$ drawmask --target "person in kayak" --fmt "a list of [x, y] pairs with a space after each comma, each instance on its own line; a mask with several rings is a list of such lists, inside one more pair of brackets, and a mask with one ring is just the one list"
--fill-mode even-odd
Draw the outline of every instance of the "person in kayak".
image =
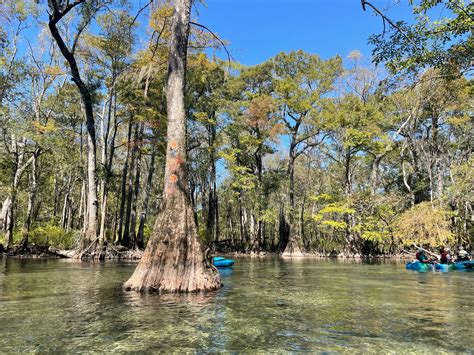
[[470, 260], [470, 256], [468, 252], [462, 247], [464, 246], [459, 246], [457, 254], [457, 259], [455, 260], [459, 262], [462, 261], [468, 261]]
[[421, 263], [430, 263], [431, 261], [431, 259], [427, 257], [427, 256], [424, 249], [422, 248], [418, 248], [418, 250], [416, 254], [416, 259]]
[[441, 247], [440, 250], [440, 264], [446, 264], [451, 263], [451, 256], [449, 252], [450, 251], [449, 248]]

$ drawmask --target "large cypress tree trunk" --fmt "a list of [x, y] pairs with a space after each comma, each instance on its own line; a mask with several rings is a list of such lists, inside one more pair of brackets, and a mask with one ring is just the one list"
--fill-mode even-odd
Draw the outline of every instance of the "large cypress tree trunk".
[[162, 293], [191, 292], [214, 290], [222, 287], [218, 271], [214, 268], [207, 265], [198, 235], [189, 194], [189, 183], [186, 171], [186, 121], [184, 105], [184, 92], [187, 46], [190, 22], [191, 0], [176, 0], [171, 28], [170, 49], [167, 89], [167, 112], [168, 116], [166, 161], [164, 189], [161, 210], [157, 218], [153, 234], [144, 254], [131, 278], [124, 285], [125, 290], [144, 291], [154, 291]]

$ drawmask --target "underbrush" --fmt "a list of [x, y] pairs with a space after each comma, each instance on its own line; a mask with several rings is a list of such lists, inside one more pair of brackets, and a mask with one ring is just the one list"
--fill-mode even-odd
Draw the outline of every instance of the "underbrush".
[[67, 232], [62, 228], [58, 226], [47, 224], [49, 225], [39, 226], [32, 230], [29, 235], [29, 243], [42, 246], [51, 246], [60, 249], [71, 249], [75, 246], [78, 236], [76, 231], [69, 231]]

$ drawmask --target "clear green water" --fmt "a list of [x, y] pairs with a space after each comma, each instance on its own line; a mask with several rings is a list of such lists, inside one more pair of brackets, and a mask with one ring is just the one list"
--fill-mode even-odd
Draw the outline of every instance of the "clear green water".
[[60, 260], [20, 260], [0, 258], [0, 352], [98, 352], [243, 351], [375, 352], [379, 353], [396, 352], [471, 352], [474, 348], [474, 272], [431, 273], [421, 274], [405, 270], [403, 264], [388, 263], [380, 264], [346, 263], [316, 260], [285, 261], [278, 259], [237, 259], [233, 270], [227, 270], [223, 275], [224, 288], [214, 294], [179, 296], [140, 295], [122, 292], [119, 286], [133, 271], [135, 264], [101, 264], [77, 263]]

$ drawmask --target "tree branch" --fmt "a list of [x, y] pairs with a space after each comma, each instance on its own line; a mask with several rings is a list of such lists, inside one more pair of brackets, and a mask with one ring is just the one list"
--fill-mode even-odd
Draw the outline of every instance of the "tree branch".
[[365, 10], [366, 12], [366, 5], [372, 8], [374, 12], [375, 12], [380, 16], [381, 16], [384, 22], [384, 27], [385, 25], [385, 21], [389, 23], [392, 27], [402, 34], [417, 50], [419, 48], [418, 47], [415, 42], [411, 39], [403, 29], [391, 20], [377, 8], [369, 2], [365, 0], [361, 0], [361, 4], [364, 12]]
[[67, 3], [67, 5], [61, 10], [56, 0], [50, 0], [49, 2], [52, 4], [53, 8], [53, 14], [51, 15], [52, 14], [49, 15], [50, 19], [50, 21], [52, 17], [55, 24], [60, 21], [63, 17], [75, 7], [80, 4], [85, 2], [87, 0], [76, 0], [75, 2], [71, 3]]
[[143, 11], [152, 4], [154, 0], [149, 0], [149, 2], [141, 8], [139, 10], [135, 16], [130, 24], [129, 29], [131, 33], [131, 29], [135, 23], [141, 12]]
[[232, 60], [235, 61], [231, 55], [230, 54], [224, 42], [212, 31], [207, 27], [201, 24], [190, 21], [190, 24], [204, 29], [208, 31], [223, 47], [225, 51], [227, 54], [229, 65], [229, 67]]
[[58, 6], [56, 0], [50, 0], [51, 4], [53, 5], [54, 11], [52, 15], [49, 15], [49, 21], [48, 26], [52, 35], [65, 59], [66, 59], [70, 66], [72, 77], [72, 79], [76, 84], [81, 92], [86, 91], [85, 84], [81, 79], [77, 63], [72, 52], [69, 49], [63, 39], [56, 25], [64, 16], [68, 12], [73, 8], [82, 3], [86, 0], [78, 0], [73, 3], [68, 5], [64, 11], [58, 11]]

